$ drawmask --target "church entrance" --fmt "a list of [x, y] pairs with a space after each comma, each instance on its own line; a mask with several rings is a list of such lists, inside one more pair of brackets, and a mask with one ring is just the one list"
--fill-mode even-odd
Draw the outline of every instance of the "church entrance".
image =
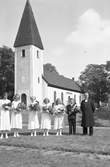
[[26, 94], [23, 93], [21, 96], [21, 101], [25, 103], [23, 104], [27, 104], [27, 99]]

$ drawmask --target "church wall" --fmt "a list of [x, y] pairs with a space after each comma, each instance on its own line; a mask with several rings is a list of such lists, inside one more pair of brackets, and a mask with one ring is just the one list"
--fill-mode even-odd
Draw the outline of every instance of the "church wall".
[[48, 96], [48, 86], [46, 82], [45, 83], [44, 79], [42, 79], [42, 99], [45, 100], [43, 99], [48, 98], [49, 94]]
[[48, 87], [48, 98], [49, 98], [51, 103], [55, 102], [54, 101], [54, 92], [56, 92], [56, 99], [59, 98], [61, 99], [61, 95], [63, 92], [63, 102], [66, 106], [68, 103], [68, 99], [71, 98], [75, 98], [76, 100], [77, 105], [80, 105], [80, 103], [82, 100], [83, 98], [84, 100], [84, 95], [80, 93], [70, 91], [56, 88], [52, 87]]
[[[30, 90], [32, 91], [31, 94], [35, 96], [36, 96], [37, 99], [40, 103], [42, 100], [42, 81], [43, 65], [42, 66], [43, 58], [43, 51], [38, 48], [34, 46], [32, 46], [31, 51], [32, 52], [30, 57], [31, 67], [31, 76], [32, 74], [31, 80], [32, 82]], [[37, 54], [38, 52], [38, 56]]]

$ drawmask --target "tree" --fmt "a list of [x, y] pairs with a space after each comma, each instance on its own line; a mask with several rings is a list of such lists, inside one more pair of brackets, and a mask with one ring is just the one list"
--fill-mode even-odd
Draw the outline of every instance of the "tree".
[[108, 94], [110, 91], [110, 84], [108, 80], [107, 79], [109, 75], [108, 71], [106, 70], [109, 68], [109, 64], [107, 63], [108, 64], [103, 65], [105, 64], [98, 65], [92, 64], [87, 65], [85, 69], [81, 74], [79, 78], [79, 82], [82, 82], [82, 86], [84, 90], [89, 92], [92, 99], [99, 104], [100, 100], [102, 102], [106, 102], [108, 99]]
[[57, 72], [56, 67], [49, 63], [48, 63], [44, 65], [44, 70], [46, 70], [59, 75], [58, 70]]
[[3, 46], [3, 50], [0, 58], [1, 63], [0, 61], [0, 96], [2, 96], [4, 92], [8, 92], [9, 94], [9, 96], [13, 96], [14, 88], [14, 53], [11, 48], [9, 48], [5, 46]]

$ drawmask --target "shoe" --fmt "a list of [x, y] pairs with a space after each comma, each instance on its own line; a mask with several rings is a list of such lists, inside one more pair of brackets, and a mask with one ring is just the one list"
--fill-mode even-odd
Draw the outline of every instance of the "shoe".
[[6, 135], [5, 138], [8, 138], [8, 135]]
[[3, 133], [0, 138], [3, 139]]
[[37, 136], [35, 132], [34, 136], [36, 137]]
[[18, 132], [16, 136], [19, 137], [19, 136]]
[[33, 135], [33, 133], [31, 133], [31, 138]]
[[16, 134], [14, 132], [14, 137], [16, 137]]

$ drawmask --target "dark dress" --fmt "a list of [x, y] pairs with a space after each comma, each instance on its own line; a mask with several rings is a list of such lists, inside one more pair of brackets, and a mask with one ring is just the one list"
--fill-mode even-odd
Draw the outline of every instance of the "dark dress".
[[94, 134], [93, 133], [94, 119], [93, 114], [95, 110], [95, 107], [93, 101], [89, 99], [86, 103], [84, 99], [81, 103], [82, 118], [81, 126], [83, 127], [83, 134], [87, 134], [87, 133], [86, 130], [87, 132], [87, 127], [91, 128], [90, 129], [90, 135]]

